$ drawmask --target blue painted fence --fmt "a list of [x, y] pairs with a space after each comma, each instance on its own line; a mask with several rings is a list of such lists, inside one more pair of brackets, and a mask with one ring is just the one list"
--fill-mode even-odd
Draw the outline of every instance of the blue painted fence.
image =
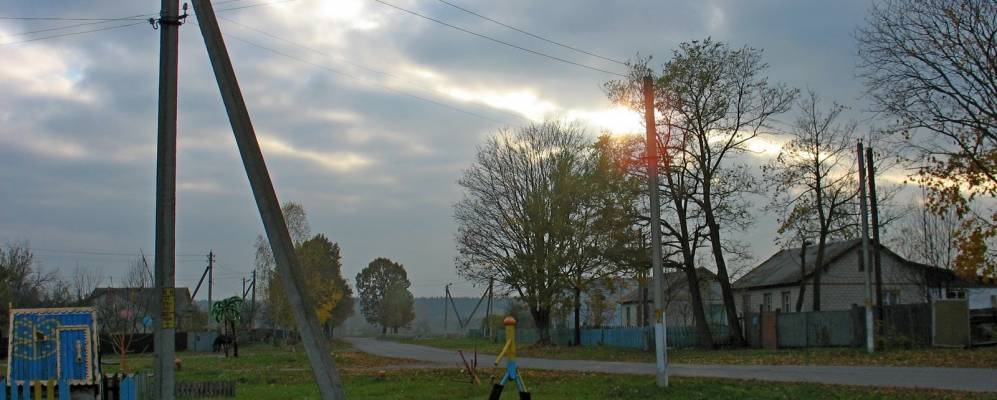
[[[653, 344], [653, 327], [614, 327], [616, 328], [582, 329], [581, 336], [581, 346], [605, 346], [643, 349], [650, 348]], [[675, 326], [667, 328], [667, 343], [669, 348], [680, 348], [693, 347], [698, 344], [698, 332], [694, 326]], [[714, 345], [728, 345], [730, 332], [726, 325], [714, 325], [710, 327]], [[551, 330], [551, 338], [554, 343], [560, 345], [568, 345], [573, 338], [573, 329], [560, 328]], [[540, 334], [534, 329], [519, 329], [516, 333], [516, 339], [518, 344], [532, 344], [538, 340]], [[497, 341], [502, 343], [505, 339], [505, 331], [499, 331]]]

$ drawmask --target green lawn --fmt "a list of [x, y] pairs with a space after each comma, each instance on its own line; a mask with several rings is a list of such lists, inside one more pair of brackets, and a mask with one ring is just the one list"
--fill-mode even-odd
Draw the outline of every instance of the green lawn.
[[[677, 349], [668, 351], [669, 361], [674, 363], [760, 365], [855, 365], [955, 367], [978, 368], [997, 368], [997, 346], [988, 348], [956, 349], [929, 348], [925, 349], [885, 349], [871, 355], [859, 348], [823, 348], [767, 350], [758, 349], [714, 350]], [[614, 361], [654, 362], [654, 354], [638, 349], [597, 346], [570, 347], [562, 346], [528, 346], [520, 346], [516, 354], [522, 357]], [[498, 354], [503, 343], [495, 343], [482, 339], [460, 338], [389, 338], [389, 340], [448, 349], [462, 349], [469, 352], [476, 346], [481, 353]]]
[[[652, 377], [639, 376], [524, 370], [523, 374], [530, 391], [539, 399], [798, 399], [997, 399], [997, 394], [984, 395], [957, 392], [868, 388], [811, 384], [798, 384], [674, 377], [668, 389], [655, 388]], [[224, 358], [214, 354], [180, 353], [183, 364], [177, 380], [184, 381], [233, 380], [237, 382], [237, 398], [257, 400], [278, 399], [319, 399], [317, 389], [314, 385], [304, 351], [263, 345], [243, 346], [240, 358]], [[488, 368], [481, 371], [482, 385], [476, 386], [469, 383], [466, 375], [456, 368], [442, 369], [404, 369], [413, 362], [377, 357], [357, 352], [344, 343], [338, 341], [334, 346], [334, 354], [350, 398], [386, 400], [403, 399], [486, 399], [489, 391], [489, 376], [494, 370]], [[152, 356], [147, 354], [130, 357], [129, 369], [146, 371], [151, 368]], [[518, 398], [510, 386], [502, 399]], [[384, 380], [377, 377], [380, 370], [387, 371]], [[105, 368], [105, 372], [115, 372], [113, 368]]]

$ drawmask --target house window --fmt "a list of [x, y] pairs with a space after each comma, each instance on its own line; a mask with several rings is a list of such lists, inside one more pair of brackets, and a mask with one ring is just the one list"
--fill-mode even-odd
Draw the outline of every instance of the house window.
[[885, 305], [893, 305], [900, 304], [900, 289], [891, 289], [893, 290], [888, 290], [884, 292], [884, 298], [883, 300]]
[[946, 299], [965, 299], [966, 297], [966, 293], [964, 289], [950, 289], [946, 291]]
[[631, 321], [631, 308], [629, 305], [625, 307], [625, 326], [628, 327], [632, 326]]
[[751, 295], [749, 294], [744, 294], [742, 300], [742, 312], [752, 312]]
[[763, 296], [763, 307], [764, 311], [772, 311], [772, 293], [764, 293]]
[[791, 310], [790, 302], [791, 292], [789, 291], [784, 291], [782, 292], [781, 293], [781, 311], [784, 312], [790, 312]]

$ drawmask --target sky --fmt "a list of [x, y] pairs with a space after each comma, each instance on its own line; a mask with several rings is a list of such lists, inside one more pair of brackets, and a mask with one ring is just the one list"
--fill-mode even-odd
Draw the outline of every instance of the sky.
[[[450, 281], [455, 295], [475, 296], [482, 292], [456, 275], [453, 206], [462, 196], [457, 181], [486, 135], [546, 118], [574, 119], [594, 135], [607, 130], [617, 134], [641, 133], [640, 117], [610, 104], [601, 87], [615, 76], [528, 53], [414, 16], [373, 0], [229, 0], [217, 4], [221, 27], [280, 201], [298, 201], [306, 209], [313, 233], [323, 233], [342, 247], [344, 277], [352, 283], [357, 272], [376, 257], [388, 257], [406, 266], [415, 296], [439, 296]], [[121, 279], [140, 251], [151, 257], [153, 246], [159, 31], [140, 21], [127, 20], [31, 34], [25, 32], [87, 22], [0, 19], [0, 227], [0, 243], [29, 242], [42, 268], [68, 274], [77, 268], [97, 271], [111, 283]], [[537, 35], [616, 60], [651, 54], [658, 69], [680, 42], [707, 38], [763, 50], [769, 81], [819, 92], [823, 98], [850, 106], [849, 118], [865, 120], [867, 105], [856, 69], [855, 29], [863, 23], [868, 1], [807, 1], [785, 0], [722, 1], [620, 0], [504, 1], [450, 0], [455, 4]], [[210, 250], [216, 255], [216, 297], [236, 294], [253, 267], [253, 244], [262, 227], [194, 17], [180, 28], [177, 230], [177, 286], [196, 286]], [[433, 0], [384, 0], [390, 3], [480, 34], [590, 67], [624, 73], [622, 65], [543, 42]], [[0, 17], [112, 18], [157, 13], [159, 1], [96, 1], [14, 0], [0, 4]], [[777, 250], [775, 217], [760, 210], [767, 200], [753, 197], [755, 225], [734, 237], [748, 243], [755, 258], [761, 261]], [[747, 163], [762, 165], [774, 152], [747, 155]], [[46, 36], [132, 24], [125, 27], [50, 38]], [[759, 149], [780, 140], [769, 136]]]

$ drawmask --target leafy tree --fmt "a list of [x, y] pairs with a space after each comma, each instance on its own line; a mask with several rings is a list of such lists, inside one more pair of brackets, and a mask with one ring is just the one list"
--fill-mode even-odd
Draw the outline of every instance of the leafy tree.
[[489, 137], [478, 150], [474, 162], [458, 182], [465, 192], [463, 198], [456, 204], [454, 213], [458, 226], [457, 238], [458, 256], [456, 261], [458, 273], [470, 280], [483, 283], [494, 277], [497, 284], [516, 292], [528, 306], [539, 333], [539, 343], [550, 343], [550, 325], [552, 309], [568, 287], [564, 270], [572, 270], [580, 255], [578, 238], [579, 214], [583, 205], [585, 160], [591, 148], [584, 135], [577, 127], [556, 122], [527, 125], [515, 132], [503, 131]]
[[[238, 322], [241, 321], [243, 301], [241, 297], [237, 296], [233, 296], [226, 299], [213, 303], [211, 311], [212, 315], [215, 321], [223, 325], [229, 327], [229, 333], [232, 337], [233, 349], [234, 349], [233, 356], [238, 358], [238, 334], [236, 328]], [[228, 350], [226, 346], [226, 358], [228, 355]]]
[[[280, 276], [277, 274], [275, 260], [269, 243], [263, 235], [257, 235], [254, 245], [254, 263], [259, 277], [260, 291], [263, 295], [262, 297], [264, 318], [268, 320], [275, 325], [287, 328], [293, 328], [295, 323], [287, 302]], [[307, 220], [307, 215], [303, 207], [300, 203], [288, 201], [281, 206], [292, 241], [296, 247], [309, 238], [311, 234], [310, 226]]]
[[[817, 247], [815, 265], [823, 265], [828, 238], [847, 236], [847, 230], [854, 227], [856, 218], [855, 209], [858, 190], [854, 152], [854, 123], [838, 121], [845, 107], [833, 102], [828, 109], [823, 109], [820, 98], [814, 91], [810, 91], [808, 96], [799, 101], [800, 112], [789, 131], [791, 139], [783, 145], [777, 158], [763, 168], [772, 197], [770, 207], [780, 212], [780, 233], [790, 232], [803, 240], [816, 237]], [[821, 311], [821, 267], [813, 271], [812, 311]], [[805, 288], [802, 284], [797, 303], [797, 312], [801, 311]]]
[[380, 314], [384, 325], [390, 327], [393, 332], [397, 334], [400, 327], [408, 327], [415, 318], [414, 309], [414, 298], [412, 294], [408, 289], [406, 284], [402, 282], [395, 282], [390, 285], [386, 291], [385, 297], [382, 301]]
[[[997, 3], [990, 1], [962, 0], [886, 0], [873, 3], [865, 26], [857, 33], [861, 71], [872, 99], [880, 111], [892, 118], [891, 131], [903, 138], [911, 152], [910, 164], [918, 169], [915, 179], [928, 190], [928, 208], [940, 216], [953, 212], [961, 224], [955, 235], [957, 254], [954, 261], [955, 269], [964, 276], [974, 277], [978, 274], [997, 280], [997, 209], [991, 201], [997, 194], [997, 54], [994, 44], [997, 27]], [[987, 199], [984, 206], [976, 199]]]
[[411, 284], [407, 277], [407, 273], [402, 265], [387, 258], [379, 257], [370, 262], [366, 268], [356, 275], [356, 284], [362, 312], [368, 323], [381, 325], [383, 334], [387, 333], [389, 326], [396, 331], [398, 327], [407, 326], [414, 317], [414, 301], [408, 290]]
[[325, 327], [327, 334], [331, 334], [334, 327], [339, 325], [353, 313], [353, 305], [352, 290], [342, 276], [341, 258], [339, 244], [330, 242], [323, 234], [318, 234], [297, 246], [296, 250], [301, 267], [308, 279], [305, 288], [307, 297], [314, 306], [319, 324]]

